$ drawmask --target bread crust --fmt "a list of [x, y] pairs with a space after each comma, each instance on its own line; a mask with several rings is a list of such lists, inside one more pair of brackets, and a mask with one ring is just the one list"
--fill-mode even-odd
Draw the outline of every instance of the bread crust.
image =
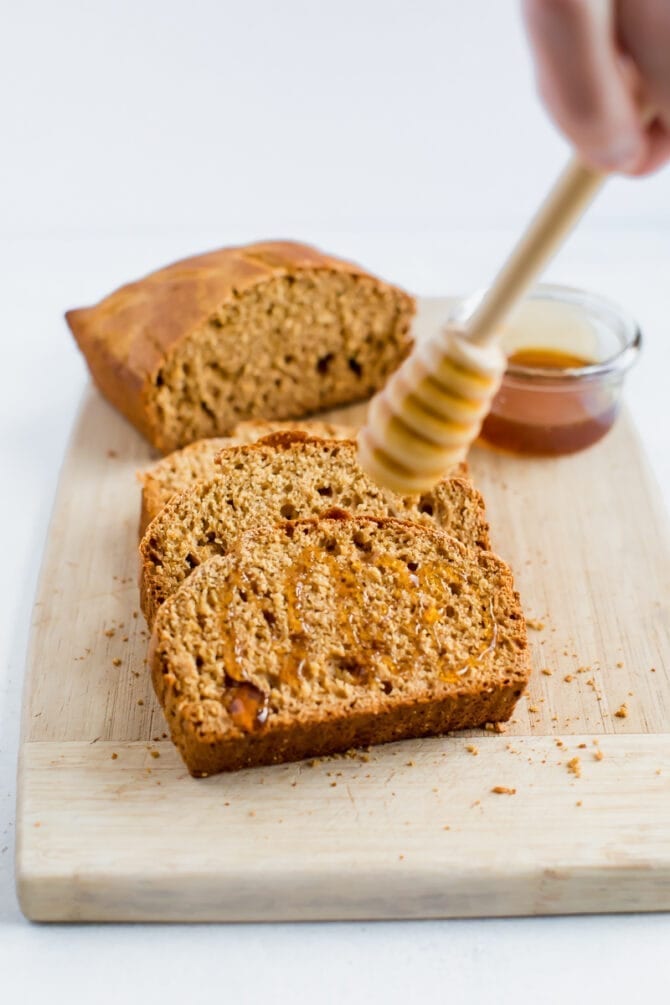
[[[382, 288], [393, 288], [353, 263], [330, 256], [310, 246], [290, 241], [270, 241], [244, 246], [224, 248], [179, 261], [120, 288], [94, 306], [66, 311], [65, 317], [99, 390], [161, 453], [173, 449], [175, 444], [166, 442], [160, 429], [151, 423], [149, 401], [159, 371], [176, 347], [224, 305], [237, 299], [247, 291], [274, 278], [296, 275], [305, 270], [323, 270], [372, 279]], [[415, 303], [409, 295], [398, 290], [413, 313]]]

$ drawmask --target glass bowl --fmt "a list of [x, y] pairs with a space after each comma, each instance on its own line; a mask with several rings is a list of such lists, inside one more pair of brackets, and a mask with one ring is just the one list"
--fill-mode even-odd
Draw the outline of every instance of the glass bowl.
[[[505, 327], [501, 343], [508, 356], [508, 366], [490, 412], [482, 425], [481, 438], [490, 444], [521, 454], [558, 455], [578, 451], [600, 440], [612, 426], [619, 411], [624, 378], [640, 352], [642, 337], [638, 324], [620, 308], [605, 298], [587, 291], [563, 285], [539, 284], [529, 295]], [[476, 297], [456, 302], [449, 319], [461, 323], [473, 308]]]

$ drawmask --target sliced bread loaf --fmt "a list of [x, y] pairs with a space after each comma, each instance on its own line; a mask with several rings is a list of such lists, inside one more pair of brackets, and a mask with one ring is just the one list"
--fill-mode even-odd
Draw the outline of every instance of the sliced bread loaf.
[[301, 422], [267, 422], [254, 420], [237, 424], [231, 437], [211, 438], [197, 441], [166, 456], [138, 474], [142, 487], [140, 535], [173, 495], [192, 486], [196, 480], [210, 477], [217, 473], [215, 459], [225, 448], [254, 442], [274, 432], [299, 429], [320, 437], [332, 439], [350, 439], [356, 435], [352, 427], [314, 420]]
[[436, 733], [508, 719], [529, 678], [524, 618], [508, 567], [488, 551], [468, 550], [441, 531], [410, 522], [359, 517], [334, 512], [324, 517], [255, 528], [242, 535], [229, 555], [212, 559], [200, 567], [160, 609], [153, 631], [150, 661], [154, 685], [174, 741], [194, 776], [342, 751], [351, 747]]
[[348, 262], [333, 258], [303, 244], [277, 241], [224, 249], [180, 261], [117, 290], [93, 307], [67, 311], [66, 318], [99, 389], [163, 454], [201, 438], [230, 434], [237, 421], [249, 418], [290, 419], [366, 398], [381, 386], [410, 350], [409, 328], [415, 307], [412, 297]]
[[258, 444], [228, 448], [218, 459], [219, 473], [172, 497], [148, 528], [140, 544], [141, 562], [141, 607], [150, 625], [159, 607], [198, 566], [212, 556], [226, 554], [240, 533], [253, 525], [316, 515], [333, 506], [378, 516], [411, 518], [425, 524], [437, 524], [470, 546], [489, 547], [488, 529], [482, 497], [467, 480], [458, 478], [444, 479], [432, 490], [420, 496], [403, 497], [377, 486], [359, 467], [355, 442], [310, 438], [300, 432], [274, 434]]

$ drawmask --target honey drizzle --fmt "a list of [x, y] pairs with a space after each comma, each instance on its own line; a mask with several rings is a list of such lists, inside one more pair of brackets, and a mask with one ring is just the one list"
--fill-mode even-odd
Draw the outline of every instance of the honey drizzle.
[[[384, 673], [402, 674], [415, 666], [415, 661], [403, 665], [393, 660], [384, 630], [394, 613], [390, 610], [376, 625], [361, 621], [362, 635], [357, 620], [369, 606], [363, 571], [366, 566], [374, 566], [384, 575], [396, 577], [400, 589], [415, 596], [417, 619], [414, 626], [418, 647], [421, 631], [426, 630], [439, 650], [440, 644], [438, 633], [442, 610], [446, 611], [454, 594], [460, 594], [464, 580], [450, 567], [441, 562], [428, 562], [416, 567], [394, 556], [361, 552], [359, 562], [338, 561], [338, 556], [308, 545], [292, 562], [283, 579], [289, 645], [281, 657], [278, 684], [297, 692], [309, 672], [310, 650], [309, 614], [307, 601], [312, 572], [316, 565], [325, 561], [333, 588], [337, 635], [342, 644], [341, 669], [358, 684], [376, 685], [385, 690]], [[226, 706], [234, 724], [246, 732], [253, 732], [266, 724], [269, 714], [269, 695], [250, 680], [244, 665], [249, 657], [235, 627], [235, 608], [239, 600], [258, 609], [262, 603], [239, 568], [233, 567], [225, 583], [221, 602], [217, 604], [222, 622], [222, 634], [231, 640], [222, 653], [226, 679]], [[482, 651], [469, 657], [459, 670], [437, 671], [441, 681], [460, 684], [464, 675], [484, 660], [497, 647], [498, 627], [490, 601], [491, 638]]]

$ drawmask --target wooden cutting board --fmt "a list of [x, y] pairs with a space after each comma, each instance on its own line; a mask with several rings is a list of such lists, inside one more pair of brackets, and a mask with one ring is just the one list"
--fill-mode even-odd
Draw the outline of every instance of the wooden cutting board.
[[[604, 441], [584, 453], [558, 460], [522, 460], [477, 447], [470, 456], [475, 479], [486, 496], [495, 546], [513, 567], [528, 616], [544, 624], [529, 632], [535, 674], [504, 735], [482, 731], [384, 746], [364, 755], [252, 770], [193, 781], [170, 743], [146, 670], [147, 632], [138, 611], [136, 542], [140, 495], [134, 472], [151, 458], [150, 448], [93, 390], [83, 403], [62, 472], [35, 608], [26, 688], [19, 784], [17, 874], [21, 906], [33, 920], [182, 921], [439, 917], [670, 909], [670, 555], [667, 516], [627, 415]], [[444, 311], [444, 300], [422, 302], [419, 333]], [[363, 407], [333, 412], [335, 418], [361, 422]]]

